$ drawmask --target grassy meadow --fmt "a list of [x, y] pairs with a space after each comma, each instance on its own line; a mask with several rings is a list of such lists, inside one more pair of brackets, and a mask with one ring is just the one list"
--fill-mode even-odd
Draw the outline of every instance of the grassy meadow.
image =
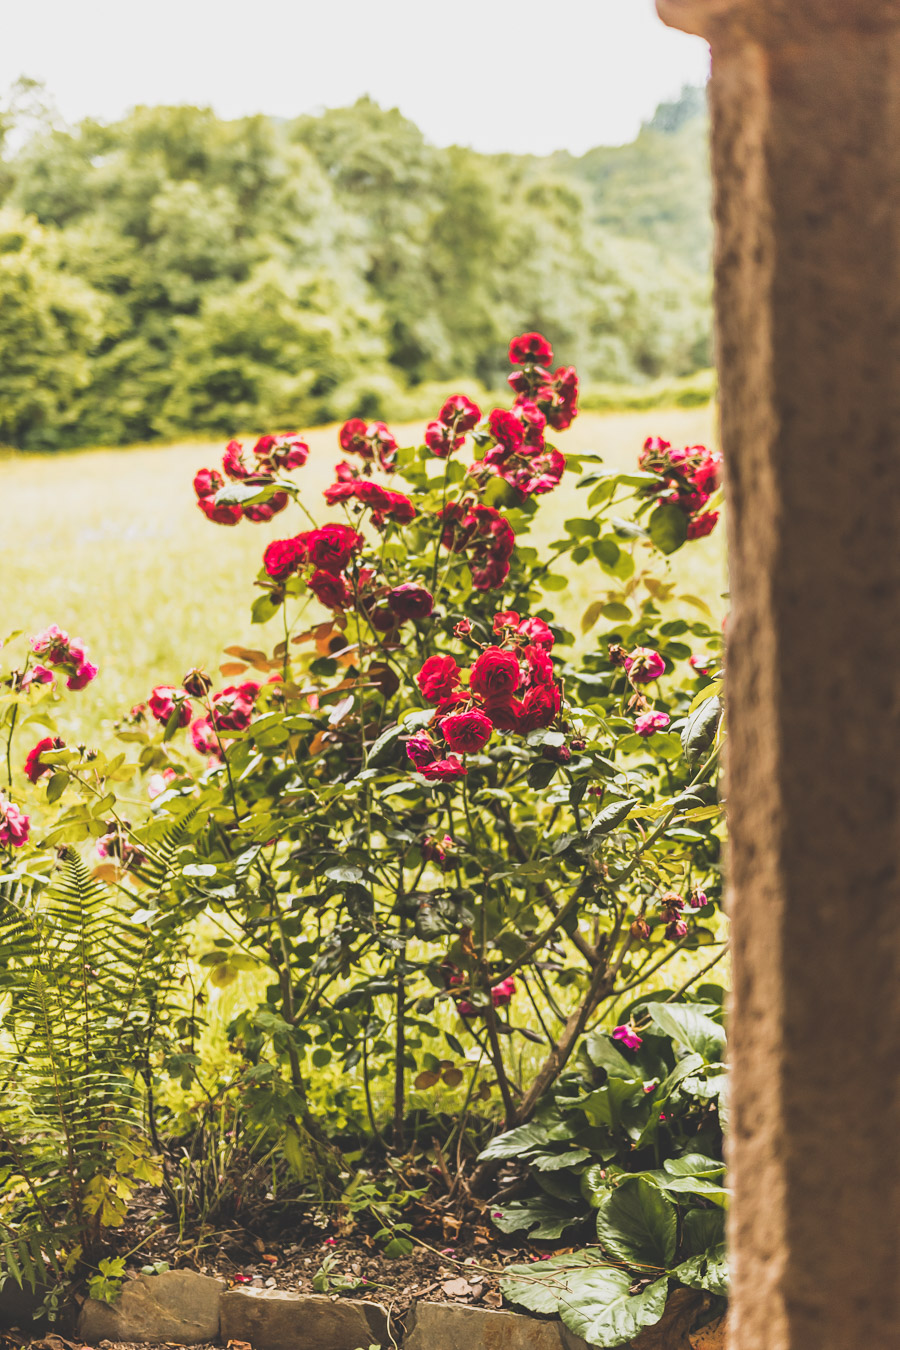
[[[88, 692], [62, 703], [60, 721], [68, 735], [98, 733], [162, 681], [177, 681], [192, 664], [215, 671], [224, 646], [237, 642], [259, 644], [261, 629], [250, 624], [249, 609], [255, 594], [252, 583], [266, 543], [304, 526], [292, 506], [268, 526], [243, 522], [233, 529], [210, 524], [196, 507], [191, 481], [198, 468], [220, 462], [223, 443], [197, 443], [0, 457], [0, 630], [35, 632], [53, 621], [84, 640], [101, 673]], [[711, 407], [581, 415], [570, 430], [556, 438], [563, 452], [599, 452], [610, 469], [632, 468], [645, 436], [656, 433], [678, 443], [711, 443], [715, 438], [715, 411]], [[724, 609], [724, 532], [685, 547], [671, 562], [681, 589], [705, 597], [717, 615]], [[309, 431], [310, 460], [297, 477], [308, 489], [308, 508], [320, 519], [326, 515], [321, 496], [340, 454], [335, 426]], [[569, 588], [547, 600], [574, 629], [604, 574], [589, 564], [571, 578]], [[543, 500], [541, 523], [531, 540], [539, 547], [556, 537], [563, 519], [582, 512], [573, 481]], [[401, 444], [413, 443], [421, 435], [422, 423], [395, 429]]]

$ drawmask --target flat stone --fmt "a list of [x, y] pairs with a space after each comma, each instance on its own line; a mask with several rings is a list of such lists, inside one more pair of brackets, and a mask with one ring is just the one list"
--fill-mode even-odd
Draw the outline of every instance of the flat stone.
[[390, 1346], [387, 1312], [383, 1306], [368, 1301], [344, 1299], [334, 1300], [324, 1295], [307, 1295], [278, 1290], [226, 1290], [221, 1297], [221, 1339], [226, 1345], [232, 1340], [250, 1343], [254, 1350], [368, 1350], [371, 1345]]
[[587, 1344], [558, 1321], [542, 1321], [512, 1312], [487, 1310], [456, 1304], [417, 1302], [407, 1318], [407, 1333], [403, 1341], [403, 1350], [589, 1350]]
[[116, 1342], [170, 1343], [189, 1345], [219, 1339], [219, 1307], [224, 1288], [223, 1282], [194, 1272], [178, 1270], [150, 1276], [141, 1275], [125, 1283], [117, 1301], [111, 1305], [90, 1298], [84, 1303], [78, 1321], [78, 1335], [84, 1341], [95, 1344], [104, 1339]]

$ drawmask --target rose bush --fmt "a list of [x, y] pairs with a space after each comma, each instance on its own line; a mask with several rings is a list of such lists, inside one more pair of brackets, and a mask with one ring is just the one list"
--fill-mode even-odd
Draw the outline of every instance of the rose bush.
[[[51, 877], [54, 848], [94, 848], [101, 880], [135, 902], [138, 929], [168, 950], [205, 924], [201, 965], [221, 981], [238, 969], [267, 973], [266, 992], [231, 1021], [229, 1083], [253, 1127], [275, 1134], [296, 1172], [326, 1178], [335, 1157], [316, 1109], [316, 1079], [329, 1064], [341, 1071], [330, 1102], [356, 1138], [405, 1149], [448, 1063], [465, 1072], [455, 1131], [461, 1165], [473, 1169], [479, 1143], [466, 1140], [476, 1109], [510, 1129], [526, 1123], [547, 1102], [581, 1039], [669, 963], [692, 974], [701, 945], [720, 955], [721, 819], [717, 796], [721, 628], [697, 598], [680, 596], [664, 556], [710, 528], [719, 457], [695, 446], [679, 454], [663, 441], [648, 442], [635, 473], [605, 474], [598, 456], [565, 457], [547, 438], [577, 416], [577, 376], [569, 366], [551, 372], [552, 350], [538, 333], [511, 344], [513, 407], [483, 411], [462, 396], [447, 400], [419, 446], [401, 447], [384, 423], [347, 422], [324, 518], [302, 484], [308, 448], [294, 435], [260, 438], [250, 457], [232, 441], [219, 469], [201, 469], [193, 482], [199, 508], [212, 523], [246, 528], [296, 507], [303, 519], [263, 550], [252, 619], [280, 628], [272, 645], [228, 648], [221, 688], [200, 670], [152, 689], [118, 726], [132, 759], [58, 744], [50, 712], [57, 674], [77, 691], [96, 673], [80, 645], [53, 628], [31, 641], [32, 657], [6, 675], [1, 709], [7, 736], [8, 793], [0, 801], [0, 839], [9, 872], [38, 890]], [[566, 477], [583, 500], [553, 544], [539, 550], [528, 539], [541, 505]], [[592, 569], [594, 596], [575, 636], [548, 599], [565, 591], [573, 567]], [[196, 1003], [165, 1051], [168, 1070], [189, 1085], [198, 1063], [193, 1038], [201, 1013]], [[119, 784], [135, 771], [147, 776], [151, 800], [141, 819], [118, 803]], [[14, 755], [12, 734], [25, 723], [34, 738]], [[472, 1184], [490, 1187], [489, 1160]]]

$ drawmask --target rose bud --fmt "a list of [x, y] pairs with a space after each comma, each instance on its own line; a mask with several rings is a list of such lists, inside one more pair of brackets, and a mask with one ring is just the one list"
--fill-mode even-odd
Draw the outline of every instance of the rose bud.
[[432, 613], [434, 604], [433, 598], [430, 592], [422, 586], [415, 583], [406, 583], [392, 589], [387, 595], [387, 604], [400, 621], [425, 618]]
[[200, 669], [194, 668], [187, 672], [182, 681], [182, 686], [189, 695], [196, 698], [201, 698], [212, 688], [212, 679]]

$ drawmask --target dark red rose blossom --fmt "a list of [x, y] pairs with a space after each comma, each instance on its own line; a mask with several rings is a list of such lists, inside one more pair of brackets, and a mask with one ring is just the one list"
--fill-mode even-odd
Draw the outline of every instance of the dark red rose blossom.
[[327, 503], [333, 505], [339, 502], [356, 498], [357, 482], [350, 480], [339, 480], [324, 490], [324, 496]]
[[435, 421], [428, 424], [425, 433], [425, 444], [438, 458], [446, 458], [460, 447], [464, 442], [464, 437], [454, 435], [450, 427], [440, 421]]
[[481, 695], [487, 700], [502, 698], [515, 692], [519, 684], [521, 675], [518, 657], [515, 652], [492, 646], [484, 650], [478, 657], [471, 670], [469, 684], [472, 691]]
[[284, 581], [306, 561], [308, 554], [306, 537], [302, 534], [293, 538], [273, 541], [266, 548], [263, 561], [265, 572], [276, 581]]
[[714, 530], [719, 518], [719, 512], [714, 510], [704, 512], [688, 522], [687, 536], [689, 540], [694, 540], [708, 536]]
[[539, 397], [537, 401], [546, 415], [548, 424], [556, 430], [564, 430], [569, 427], [577, 415], [578, 377], [574, 367], [562, 367], [553, 374], [551, 391], [548, 398]]
[[456, 434], [461, 435], [473, 429], [481, 419], [481, 412], [479, 407], [464, 395], [453, 395], [446, 400], [439, 414], [439, 421], [453, 428]]
[[202, 717], [195, 720], [191, 725], [190, 731], [191, 739], [196, 750], [201, 754], [219, 756], [220, 748], [216, 734], [209, 717]]
[[529, 644], [523, 652], [528, 665], [527, 681], [529, 685], [538, 684], [550, 685], [554, 682], [554, 670], [552, 661], [548, 653], [542, 646]]
[[515, 535], [509, 524], [495, 508], [477, 503], [452, 503], [441, 512], [442, 529], [441, 540], [442, 546], [455, 553], [466, 551], [475, 589], [485, 591], [502, 585], [509, 571], [509, 559], [514, 551]]
[[313, 593], [325, 606], [334, 610], [342, 610], [348, 607], [352, 601], [352, 595], [343, 577], [322, 569], [316, 569], [307, 583]]
[[285, 509], [288, 504], [288, 496], [284, 493], [276, 493], [265, 502], [246, 504], [240, 508], [245, 518], [258, 523], [263, 523], [272, 519], [274, 515]]
[[561, 694], [558, 686], [534, 685], [526, 692], [522, 701], [522, 713], [520, 719], [520, 729], [525, 732], [548, 727], [552, 724], [559, 712], [561, 704]]
[[246, 682], [239, 686], [228, 686], [212, 697], [212, 723], [219, 730], [243, 731], [249, 726], [260, 686], [254, 682]]
[[399, 524], [406, 524], [416, 517], [416, 510], [410, 499], [403, 494], [389, 489], [388, 496], [390, 500], [388, 509], [373, 514], [373, 519], [377, 515], [392, 519]]
[[512, 453], [523, 444], [525, 436], [523, 425], [513, 413], [502, 409], [495, 409], [490, 413], [488, 421], [491, 434], [498, 443], [508, 453]]
[[518, 730], [523, 709], [521, 701], [511, 695], [507, 695], [500, 698], [485, 700], [484, 711], [498, 731], [513, 732]]
[[543, 432], [546, 425], [546, 417], [537, 404], [527, 398], [516, 403], [512, 413], [523, 425], [525, 444], [537, 448], [542, 448], [544, 444]]
[[232, 439], [227, 445], [223, 458], [223, 469], [227, 476], [233, 480], [242, 481], [258, 471], [255, 466], [248, 466], [244, 460], [242, 444]]
[[377, 605], [368, 612], [368, 618], [371, 625], [377, 632], [388, 633], [398, 627], [398, 619], [387, 605]]
[[541, 618], [533, 617], [525, 620], [519, 625], [519, 632], [526, 637], [531, 644], [542, 647], [549, 651], [554, 645], [554, 636], [548, 625]]
[[375, 422], [368, 425], [366, 432], [366, 437], [373, 451], [374, 456], [383, 471], [389, 473], [394, 471], [396, 461], [397, 443], [395, 438], [386, 425], [381, 422]]
[[420, 768], [435, 758], [436, 748], [427, 732], [421, 731], [408, 738], [406, 742], [406, 752], [408, 757], [416, 767]]
[[445, 759], [437, 760], [421, 767], [419, 771], [426, 780], [443, 782], [452, 781], [467, 774], [467, 769], [453, 754]]
[[416, 583], [405, 583], [389, 591], [387, 602], [390, 608], [399, 619], [404, 620], [425, 618], [432, 613], [434, 605], [433, 596], [426, 588]]
[[274, 436], [266, 435], [259, 438], [254, 447], [254, 454], [261, 460], [261, 467], [268, 470], [290, 470], [303, 467], [307, 461], [309, 454], [309, 446], [297, 436], [291, 433]]
[[198, 499], [198, 506], [210, 521], [225, 525], [237, 525], [242, 518], [243, 513], [240, 505], [216, 505], [212, 496]]
[[435, 655], [427, 659], [415, 678], [420, 691], [425, 699], [430, 702], [435, 702], [453, 695], [460, 678], [460, 672], [454, 657], [449, 655]]
[[550, 343], [541, 334], [534, 332], [529, 332], [513, 339], [509, 348], [509, 361], [516, 365], [537, 363], [546, 366], [552, 359], [552, 349]]
[[493, 731], [493, 725], [490, 719], [477, 709], [469, 711], [453, 714], [442, 719], [439, 725], [445, 740], [452, 751], [459, 753], [476, 753], [487, 743]]
[[204, 468], [198, 471], [193, 480], [194, 491], [199, 499], [213, 496], [224, 484], [224, 479], [218, 471]]
[[43, 774], [54, 772], [55, 765], [43, 763], [41, 757], [43, 753], [64, 748], [65, 742], [58, 736], [49, 736], [40, 740], [27, 755], [24, 767], [25, 774], [31, 783], [35, 784]]
[[346, 453], [356, 453], [368, 459], [372, 457], [372, 451], [366, 440], [366, 424], [361, 418], [354, 418], [346, 422], [342, 427], [339, 434], [339, 442], [342, 450]]
[[370, 479], [358, 481], [354, 486], [354, 492], [357, 499], [365, 506], [375, 511], [387, 509], [390, 505], [390, 496], [387, 490]]
[[148, 706], [155, 719], [165, 726], [177, 710], [176, 726], [185, 727], [190, 723], [192, 715], [190, 701], [183, 689], [169, 686], [155, 686], [148, 700]]
[[309, 559], [315, 566], [331, 572], [336, 575], [344, 569], [353, 553], [363, 545], [363, 536], [347, 525], [335, 523], [305, 533], [305, 541]]

